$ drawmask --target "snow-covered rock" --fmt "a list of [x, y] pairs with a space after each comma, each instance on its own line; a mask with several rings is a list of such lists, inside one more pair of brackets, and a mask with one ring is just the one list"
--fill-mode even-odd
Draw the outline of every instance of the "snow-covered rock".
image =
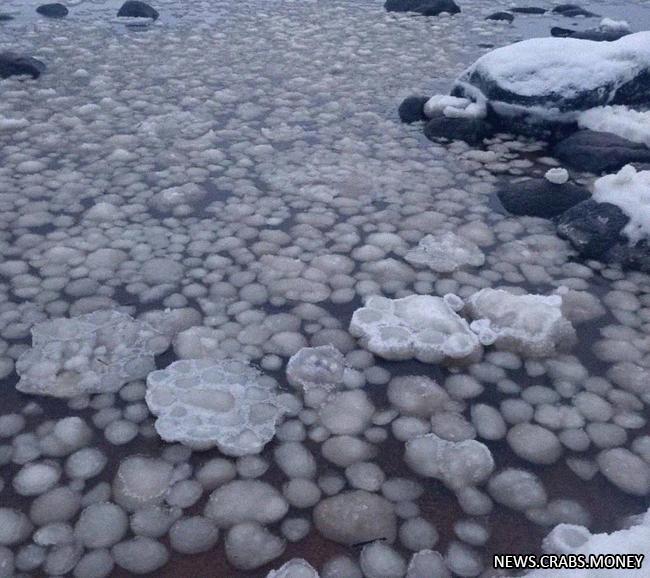
[[644, 171], [638, 171], [631, 165], [626, 165], [618, 173], [601, 177], [594, 184], [594, 190], [592, 198], [599, 203], [610, 203], [619, 207], [630, 219], [622, 231], [632, 244], [650, 237], [650, 170]]
[[520, 129], [526, 124], [574, 122], [579, 112], [598, 106], [613, 104], [648, 104], [648, 73], [650, 69], [650, 32], [639, 32], [609, 43], [596, 42], [571, 38], [534, 38], [497, 49], [481, 57], [461, 75], [455, 84], [452, 94], [482, 103], [487, 101], [489, 109], [502, 119], [517, 117]]
[[149, 325], [118, 311], [104, 310], [69, 319], [61, 318], [37, 324], [32, 330], [32, 347], [21, 355], [16, 364], [16, 369], [21, 378], [16, 389], [25, 393], [63, 397], [72, 397], [84, 394], [114, 392], [127, 382], [142, 378], [155, 369], [154, 356], [169, 347], [169, 339]]
[[370, 351], [386, 359], [399, 360], [414, 358], [426, 363], [434, 363], [471, 360], [479, 358], [482, 351], [478, 338], [470, 329], [466, 320], [459, 316], [456, 312], [462, 305], [462, 300], [453, 295], [448, 295], [444, 298], [422, 295], [415, 295], [393, 300], [378, 296], [370, 297], [364, 307], [354, 311], [350, 325], [350, 333], [360, 339], [361, 344]]
[[155, 424], [156, 430], [165, 441], [178, 441], [194, 449], [206, 449], [217, 446], [224, 453], [231, 455], [242, 455], [259, 453], [267, 442], [275, 435], [276, 425], [283, 411], [276, 395], [276, 382], [272, 377], [264, 375], [244, 362], [233, 360], [214, 361], [206, 360], [181, 360], [173, 363], [165, 369], [150, 373], [147, 379], [146, 401], [150, 409], [158, 418]]
[[484, 254], [476, 244], [469, 240], [449, 231], [441, 233], [428, 235], [421, 239], [417, 247], [411, 250], [405, 255], [405, 259], [412, 264], [429, 268], [439, 273], [449, 273], [465, 266], [478, 267], [482, 266], [485, 260]]
[[602, 132], [611, 133], [633, 142], [643, 144], [650, 148], [650, 111], [637, 111], [626, 106], [619, 105], [596, 107], [582, 112], [578, 117], [578, 125], [582, 128]]
[[416, 437], [406, 443], [405, 460], [408, 466], [414, 471], [422, 476], [435, 478], [440, 480], [451, 489], [456, 491], [466, 487], [479, 485], [489, 478], [493, 471], [495, 466], [491, 451], [483, 444], [474, 440], [467, 440], [456, 442], [445, 440], [432, 433]]
[[515, 295], [503, 290], [487, 288], [476, 293], [468, 299], [467, 310], [474, 321], [471, 326], [481, 337], [483, 343], [491, 339], [499, 348], [512, 351], [530, 357], [545, 357], [553, 354], [559, 349], [567, 347], [573, 343], [575, 332], [572, 325], [564, 316], [562, 310], [562, 297], [558, 295]]

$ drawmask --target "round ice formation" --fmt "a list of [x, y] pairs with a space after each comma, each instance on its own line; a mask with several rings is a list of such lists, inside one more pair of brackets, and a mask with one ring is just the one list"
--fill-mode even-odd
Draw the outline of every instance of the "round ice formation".
[[206, 194], [206, 190], [195, 183], [186, 183], [186, 184], [168, 188], [156, 193], [150, 200], [150, 207], [161, 212], [171, 212], [177, 216], [183, 216], [191, 212], [191, 207], [200, 201]]
[[396, 518], [393, 504], [381, 496], [361, 490], [356, 490], [343, 493], [333, 497], [327, 498], [319, 503], [314, 510], [313, 517], [316, 528], [327, 539], [346, 545], [351, 545], [374, 540], [386, 540], [392, 543], [395, 539], [397, 531], [396, 524]]
[[491, 496], [498, 502], [506, 506], [516, 510], [523, 511], [533, 508], [541, 508], [545, 506], [547, 502], [547, 494], [540, 480], [533, 473], [523, 470], [513, 469], [509, 468], [498, 473], [491, 478], [488, 484], [488, 490]]
[[427, 434], [414, 438], [406, 443], [405, 461], [411, 469], [422, 476], [435, 478], [440, 480], [452, 490], [459, 490], [465, 487], [478, 485], [488, 479], [494, 469], [494, 461], [492, 455], [486, 445], [474, 440], [466, 440], [459, 442], [446, 441], [434, 434]]
[[377, 541], [363, 547], [360, 558], [361, 567], [364, 573], [367, 578], [401, 578], [406, 573], [406, 565], [401, 555], [391, 547], [381, 542]]
[[559, 524], [547, 535], [543, 542], [543, 548], [545, 552], [559, 554], [568, 554], [573, 552], [588, 541], [591, 537], [591, 533], [586, 527], [570, 524]]
[[21, 355], [16, 364], [16, 371], [21, 376], [16, 388], [25, 393], [63, 397], [70, 397], [91, 393], [114, 392], [127, 382], [142, 378], [155, 369], [154, 355], [166, 350], [170, 340], [147, 324], [118, 311], [104, 310], [69, 319], [61, 318], [37, 324], [32, 330], [32, 348]]
[[427, 418], [438, 411], [441, 411], [450, 400], [449, 395], [436, 381], [426, 376], [399, 376], [393, 378], [388, 385], [387, 393], [389, 401], [403, 415], [410, 415]]
[[229, 562], [238, 569], [251, 570], [262, 566], [281, 555], [284, 551], [286, 544], [282, 539], [274, 535], [257, 522], [245, 522], [233, 526], [228, 532], [225, 539], [225, 551]]
[[276, 425], [283, 411], [276, 394], [276, 383], [274, 379], [261, 373], [244, 362], [233, 360], [214, 361], [204, 360], [181, 360], [173, 363], [165, 369], [150, 373], [147, 379], [146, 401], [150, 409], [158, 418], [155, 423], [156, 430], [165, 441], [178, 441], [194, 449], [206, 449], [216, 446], [225, 454], [237, 456], [258, 453], [275, 434]]
[[563, 168], [551, 168], [544, 175], [547, 181], [554, 184], [562, 184], [566, 183], [569, 179], [569, 174], [567, 170]]
[[213, 521], [201, 516], [194, 516], [187, 518], [182, 518], [174, 523], [169, 532], [170, 544], [173, 550], [185, 554], [193, 554], [207, 551], [211, 549], [217, 542], [220, 532]]
[[167, 549], [160, 543], [150, 538], [138, 536], [132, 539], [121, 542], [112, 547], [111, 551], [116, 564], [128, 571], [134, 574], [144, 574], [153, 572], [167, 563], [169, 556]]
[[484, 289], [469, 297], [467, 304], [467, 308], [471, 317], [478, 321], [472, 322], [472, 328], [479, 333], [490, 330], [495, 336], [495, 343], [499, 348], [512, 351], [530, 357], [546, 357], [554, 354], [557, 350], [571, 345], [576, 337], [572, 324], [564, 317], [562, 310], [562, 298], [558, 295], [543, 296], [539, 295], [515, 295], [504, 290]]
[[451, 578], [451, 572], [447, 567], [443, 558], [439, 552], [431, 550], [422, 550], [413, 555], [409, 564], [407, 571], [406, 578], [429, 578], [434, 575], [437, 578]]
[[345, 370], [345, 361], [343, 355], [334, 347], [330, 345], [301, 349], [289, 359], [286, 370], [287, 379], [291, 385], [297, 389], [301, 389], [310, 406], [316, 407], [328, 394], [335, 390], [342, 384]]
[[51, 489], [59, 480], [61, 473], [60, 469], [56, 464], [47, 462], [38, 463], [36, 462], [30, 462], [22, 467], [13, 480], [13, 487], [18, 494], [25, 496], [39, 495]]
[[158, 504], [163, 500], [172, 482], [173, 466], [164, 460], [139, 456], [129, 456], [121, 462], [113, 482], [113, 493], [115, 501], [129, 511], [137, 510], [147, 506]]
[[405, 298], [391, 300], [377, 295], [369, 298], [365, 306], [355, 311], [350, 324], [350, 332], [370, 351], [388, 360], [401, 360], [415, 358], [422, 362], [429, 363], [475, 360], [481, 356], [481, 346], [477, 336], [471, 331], [467, 322], [457, 314], [445, 299], [433, 296], [413, 295]]
[[272, 570], [267, 574], [266, 578], [319, 578], [319, 574], [308, 562], [303, 559], [292, 559], [277, 570]]
[[410, 250], [404, 257], [411, 264], [427, 267], [438, 273], [449, 273], [465, 266], [479, 267], [483, 265], [485, 260], [484, 254], [475, 243], [452, 232], [444, 232], [428, 235], [421, 239], [417, 247]]
[[251, 521], [267, 524], [275, 522], [283, 518], [287, 513], [289, 506], [287, 502], [273, 486], [257, 480], [235, 480], [215, 490], [210, 496], [205, 508], [205, 516], [213, 520], [218, 527], [225, 528], [244, 522]]

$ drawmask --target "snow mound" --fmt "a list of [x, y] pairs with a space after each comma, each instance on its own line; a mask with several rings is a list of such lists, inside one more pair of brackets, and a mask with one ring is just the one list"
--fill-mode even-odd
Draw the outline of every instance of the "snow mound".
[[579, 127], [594, 131], [611, 133], [630, 141], [650, 146], [650, 111], [641, 112], [622, 105], [608, 106], [595, 107], [580, 113], [577, 120]]
[[181, 360], [173, 363], [165, 369], [150, 373], [147, 379], [146, 401], [151, 411], [158, 416], [155, 427], [160, 436], [166, 441], [177, 441], [194, 449], [207, 449], [217, 446], [224, 454], [236, 456], [259, 453], [267, 442], [275, 435], [276, 425], [284, 410], [276, 397], [276, 383], [274, 379], [261, 373], [244, 362], [235, 360]]
[[650, 67], [650, 32], [645, 31], [626, 36], [614, 42], [600, 42], [571, 38], [534, 38], [497, 49], [481, 57], [459, 77], [452, 92], [455, 96], [468, 97], [480, 103], [488, 101], [492, 109], [500, 116], [513, 116], [524, 113], [542, 120], [553, 120], [559, 122], [571, 122], [575, 120], [577, 112], [609, 104], [630, 104], [648, 102], [648, 74]]
[[562, 297], [558, 295], [545, 296], [532, 294], [522, 295], [515, 295], [503, 290], [486, 288], [476, 293], [468, 299], [467, 308], [470, 315], [475, 321], [470, 325], [480, 336], [483, 343], [493, 340], [499, 348], [512, 351], [530, 357], [544, 357], [552, 355], [560, 348], [570, 345], [574, 341], [575, 333], [571, 322], [567, 320], [562, 311]]
[[405, 259], [412, 264], [428, 267], [434, 271], [441, 273], [449, 273], [467, 265], [474, 267], [479, 267], [483, 265], [485, 260], [484, 254], [476, 244], [451, 232], [445, 232], [425, 236], [416, 248], [412, 249], [405, 255]]
[[[567, 524], [560, 524], [553, 529], [543, 542], [544, 551], [572, 554], [594, 555], [611, 554], [645, 556], [646, 561], [650, 553], [650, 509], [641, 518], [639, 523], [629, 528], [610, 533], [592, 534], [585, 527]], [[570, 578], [622, 578], [634, 573], [629, 570], [605, 569], [596, 570], [592, 569], [572, 569]], [[526, 578], [560, 578], [566, 575], [566, 571], [558, 570], [535, 570], [525, 574]]]
[[466, 320], [459, 316], [456, 312], [462, 305], [462, 299], [450, 294], [442, 298], [434, 296], [416, 295], [393, 300], [379, 296], [370, 297], [364, 306], [354, 312], [349, 328], [352, 335], [359, 338], [362, 345], [373, 353], [389, 360], [401, 360], [415, 358], [422, 362], [433, 363], [469, 360], [480, 358], [481, 346], [477, 337], [471, 330]]
[[330, 344], [317, 347], [301, 349], [289, 359], [286, 370], [287, 379], [290, 385], [302, 391], [305, 397], [314, 400], [323, 400], [343, 383], [343, 379], [345, 368], [345, 360], [341, 352]]
[[406, 442], [405, 461], [412, 470], [420, 475], [438, 479], [451, 489], [456, 491], [467, 487], [479, 485], [488, 479], [494, 470], [495, 464], [490, 450], [482, 443], [475, 440], [466, 440], [459, 442], [447, 441], [434, 434], [424, 434]]
[[74, 397], [82, 394], [115, 392], [127, 382], [142, 378], [155, 369], [154, 356], [166, 350], [169, 345], [169, 339], [145, 322], [135, 320], [127, 314], [112, 310], [102, 310], [77, 317], [56, 319], [37, 324], [32, 330], [32, 348], [21, 355], [16, 364], [16, 369], [21, 378], [16, 387], [20, 392], [58, 397]]
[[266, 578], [319, 578], [319, 574], [308, 562], [303, 559], [292, 559], [277, 570], [273, 570], [268, 573]]
[[632, 244], [650, 236], [650, 171], [638, 171], [631, 165], [626, 165], [618, 173], [601, 177], [594, 184], [594, 192], [592, 198], [600, 203], [608, 202], [617, 206], [631, 219], [623, 229], [623, 232], [628, 238]]

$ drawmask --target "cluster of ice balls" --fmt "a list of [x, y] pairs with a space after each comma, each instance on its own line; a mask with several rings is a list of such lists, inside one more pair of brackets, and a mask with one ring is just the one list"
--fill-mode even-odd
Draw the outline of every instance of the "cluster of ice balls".
[[32, 331], [32, 348], [21, 355], [16, 364], [16, 370], [21, 378], [16, 388], [25, 393], [61, 397], [71, 397], [93, 393], [109, 393], [117, 391], [125, 383], [145, 377], [155, 368], [154, 356], [169, 347], [169, 339], [146, 323], [135, 320], [128, 315], [114, 310], [103, 310], [70, 319], [57, 319], [37, 324]]
[[283, 405], [276, 389], [276, 382], [272, 377], [262, 374], [244, 362], [235, 360], [214, 361], [204, 360], [181, 360], [173, 363], [163, 370], [154, 371], [147, 376], [147, 388], [146, 401], [152, 413], [157, 416], [155, 427], [162, 439], [169, 442], [178, 441], [194, 449], [207, 449], [215, 446], [226, 455], [242, 455], [260, 452], [268, 441], [274, 436], [277, 424], [283, 412]]

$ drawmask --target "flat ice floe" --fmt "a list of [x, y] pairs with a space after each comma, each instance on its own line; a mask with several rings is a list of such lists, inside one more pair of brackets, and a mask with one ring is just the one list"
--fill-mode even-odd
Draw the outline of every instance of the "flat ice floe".
[[450, 273], [464, 266], [479, 267], [484, 263], [484, 254], [476, 244], [451, 232], [425, 236], [416, 247], [408, 252], [404, 258], [412, 264], [428, 267], [432, 270], [441, 273]]
[[364, 307], [355, 311], [350, 322], [350, 331], [354, 336], [359, 337], [362, 344], [374, 353], [390, 360], [415, 358], [426, 363], [450, 362], [474, 359], [480, 356], [482, 349], [477, 336], [471, 331], [468, 322], [455, 312], [462, 307], [462, 300], [454, 295], [450, 295], [444, 298], [421, 295], [417, 295], [394, 300], [376, 296], [369, 298]]
[[571, 345], [575, 340], [575, 332], [572, 325], [565, 317], [562, 311], [562, 297], [558, 295], [545, 296], [539, 295], [515, 295], [506, 291], [486, 288], [472, 295], [468, 301], [467, 306], [470, 316], [475, 319], [470, 326], [480, 334], [489, 333], [490, 339], [500, 348], [513, 351], [531, 357], [542, 357], [553, 355], [556, 351]]
[[148, 374], [146, 401], [151, 411], [158, 417], [155, 424], [157, 432], [165, 441], [178, 441], [194, 449], [206, 449], [217, 446], [226, 455], [241, 455], [259, 453], [267, 442], [274, 436], [278, 420], [283, 412], [283, 407], [276, 394], [276, 382], [243, 362], [234, 360], [217, 361], [199, 360], [182, 360], [173, 363], [165, 369]]
[[37, 324], [32, 331], [32, 348], [24, 353], [16, 363], [16, 370], [22, 378], [16, 386], [21, 392], [58, 397], [72, 397], [83, 394], [116, 392], [125, 383], [144, 377], [154, 369], [154, 355], [165, 350], [169, 344], [169, 340], [146, 323], [135, 320], [128, 315], [115, 311], [101, 311], [69, 319], [58, 319]]

